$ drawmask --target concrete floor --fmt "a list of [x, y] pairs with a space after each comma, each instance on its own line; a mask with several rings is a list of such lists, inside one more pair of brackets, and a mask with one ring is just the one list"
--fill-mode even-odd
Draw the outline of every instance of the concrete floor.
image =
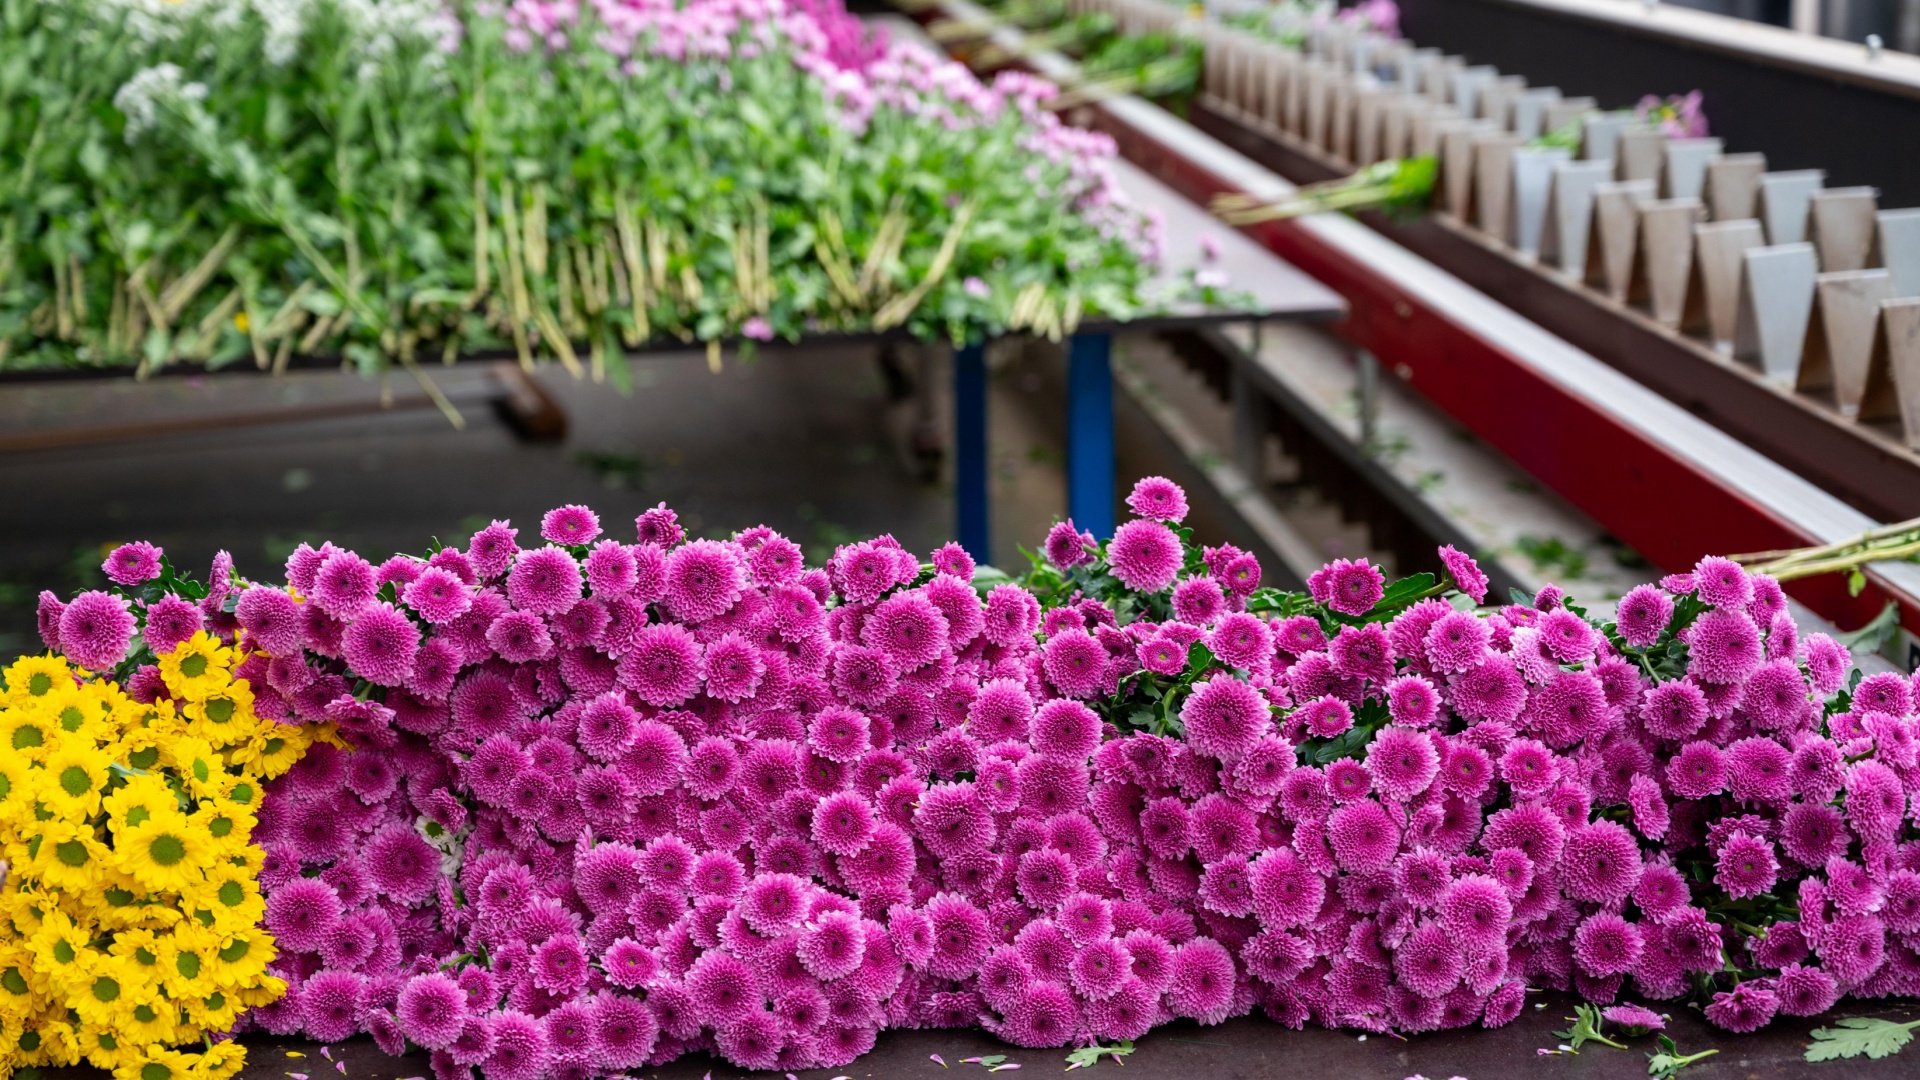
[[[1491, 1032], [1473, 1028], [1401, 1038], [1310, 1029], [1295, 1033], [1256, 1015], [1208, 1028], [1184, 1020], [1147, 1034], [1120, 1066], [1107, 1057], [1079, 1076], [1097, 1080], [1391, 1080], [1421, 1076], [1442, 1080], [1645, 1080], [1648, 1054], [1656, 1050], [1652, 1036], [1628, 1040], [1625, 1051], [1590, 1042], [1578, 1055], [1540, 1055], [1561, 1043], [1553, 1032], [1567, 1028], [1571, 1001], [1561, 994], [1536, 995], [1514, 1024]], [[1920, 1017], [1914, 1002], [1846, 1002], [1833, 1016], [1805, 1019], [1783, 1018], [1754, 1035], [1732, 1035], [1710, 1028], [1694, 1010], [1673, 1009], [1668, 1030], [1684, 1055], [1714, 1048], [1719, 1052], [1681, 1070], [1680, 1080], [1909, 1080], [1920, 1073], [1920, 1046], [1878, 1061], [1862, 1058], [1814, 1064], [1802, 1058], [1810, 1030], [1839, 1016], [1867, 1015], [1903, 1022]], [[787, 1075], [799, 1080], [984, 1080], [988, 1073], [965, 1058], [998, 1055], [1020, 1066], [1022, 1077], [1056, 1076], [1066, 1069], [1066, 1050], [1026, 1050], [1008, 1046], [979, 1030], [892, 1030], [882, 1034], [873, 1052], [845, 1067]], [[363, 1037], [328, 1047], [333, 1066], [314, 1043], [248, 1035], [250, 1054], [242, 1080], [284, 1080], [294, 1072], [321, 1080], [413, 1080], [431, 1075], [424, 1052], [390, 1059]], [[639, 1080], [733, 1080], [751, 1075], [705, 1054], [693, 1054], [664, 1067], [636, 1070]], [[100, 1080], [104, 1073], [78, 1068], [49, 1071], [54, 1080]]]

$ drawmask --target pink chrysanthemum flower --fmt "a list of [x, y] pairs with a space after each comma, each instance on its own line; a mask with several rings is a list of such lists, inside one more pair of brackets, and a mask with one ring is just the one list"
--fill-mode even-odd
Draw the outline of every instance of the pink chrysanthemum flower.
[[1140, 517], [1162, 522], [1181, 523], [1188, 511], [1188, 504], [1184, 492], [1179, 485], [1164, 477], [1150, 476], [1138, 480], [1126, 500], [1129, 509]]
[[541, 536], [550, 543], [570, 547], [583, 546], [592, 542], [600, 534], [601, 528], [598, 516], [586, 506], [571, 504], [548, 511], [542, 518]]
[[508, 575], [507, 586], [508, 598], [516, 609], [540, 615], [558, 614], [573, 606], [581, 597], [583, 578], [580, 566], [570, 554], [558, 547], [549, 546], [520, 553]]
[[1308, 735], [1318, 738], [1333, 738], [1351, 729], [1353, 722], [1352, 713], [1346, 702], [1331, 696], [1323, 696], [1303, 703], [1295, 713]]
[[1778, 1012], [1792, 1016], [1816, 1016], [1832, 1008], [1840, 998], [1841, 991], [1833, 976], [1817, 967], [1808, 967], [1795, 963], [1782, 969], [1777, 979], [1775, 991], [1778, 997]]
[[[1271, 660], [1274, 650], [1272, 635], [1265, 621], [1250, 613], [1240, 612], [1221, 616], [1207, 640], [1210, 648], [1227, 666], [1251, 671], [1262, 668]], [[1369, 639], [1350, 650], [1351, 658], [1361, 663], [1360, 657], [1371, 656], [1376, 666], [1384, 650], [1384, 641], [1376, 644]]]
[[659, 707], [678, 705], [692, 697], [699, 687], [703, 673], [702, 654], [698, 644], [689, 632], [679, 625], [669, 623], [643, 627], [636, 632], [634, 647], [619, 659], [619, 676], [622, 683], [644, 702]]
[[1740, 983], [1731, 992], [1717, 992], [1705, 1011], [1708, 1020], [1718, 1027], [1737, 1033], [1751, 1032], [1764, 1026], [1773, 1019], [1779, 1005], [1778, 995], [1766, 984], [1769, 980], [1754, 980]]
[[1043, 543], [1043, 553], [1051, 564], [1062, 571], [1094, 561], [1094, 557], [1089, 538], [1076, 530], [1071, 520], [1055, 522], [1048, 532]]
[[1603, 977], [1627, 973], [1637, 967], [1644, 945], [1644, 939], [1636, 927], [1617, 914], [1603, 911], [1590, 916], [1581, 922], [1573, 935], [1573, 957], [1580, 968], [1592, 977]]
[[1673, 601], [1663, 592], [1653, 585], [1640, 585], [1629, 591], [1619, 602], [1616, 609], [1616, 629], [1628, 646], [1636, 648], [1646, 648], [1652, 645], [1666, 628], [1673, 615]]
[[335, 619], [348, 619], [373, 602], [379, 585], [375, 568], [363, 558], [350, 551], [334, 551], [320, 564], [309, 596], [310, 602]]
[[1759, 631], [1750, 618], [1736, 610], [1716, 609], [1702, 614], [1684, 634], [1690, 647], [1690, 675], [1702, 682], [1724, 684], [1741, 682], [1761, 664], [1762, 652]]
[[1393, 968], [1401, 983], [1422, 997], [1437, 998], [1447, 993], [1460, 983], [1466, 971], [1466, 955], [1460, 944], [1441, 924], [1430, 922], [1417, 928], [1393, 954]]
[[1528, 694], [1525, 682], [1510, 660], [1490, 654], [1480, 662], [1449, 680], [1448, 689], [1454, 710], [1469, 720], [1482, 720], [1510, 724], [1517, 720], [1526, 706]]
[[1400, 829], [1381, 805], [1370, 800], [1345, 805], [1334, 811], [1329, 821], [1329, 837], [1333, 851], [1342, 868], [1354, 872], [1369, 872], [1383, 870], [1389, 866], [1398, 846]]
[[1272, 625], [1277, 648], [1297, 657], [1326, 648], [1326, 637], [1318, 622], [1310, 616], [1300, 615], [1277, 621]]
[[1560, 858], [1560, 872], [1563, 891], [1572, 899], [1598, 903], [1618, 901], [1631, 893], [1641, 874], [1641, 856], [1637, 845], [1628, 831], [1616, 822], [1602, 820], [1570, 831]]
[[137, 541], [119, 545], [107, 557], [100, 568], [110, 579], [122, 586], [131, 587], [159, 577], [162, 570], [163, 549], [145, 541]]
[[1315, 601], [1342, 613], [1356, 616], [1366, 614], [1384, 595], [1385, 576], [1365, 558], [1358, 560], [1335, 560], [1310, 575], [1308, 581], [1309, 591]]
[[511, 663], [527, 663], [551, 658], [554, 653], [554, 642], [545, 621], [531, 611], [517, 610], [505, 613], [494, 620], [488, 628], [486, 638], [489, 645], [504, 659]]
[[1076, 701], [1056, 700], [1045, 704], [1036, 711], [1030, 723], [1030, 742], [1035, 753], [1066, 759], [1086, 759], [1100, 744], [1101, 721], [1092, 709]]
[[1296, 763], [1294, 747], [1274, 733], [1261, 737], [1234, 765], [1232, 775], [1234, 782], [1252, 795], [1270, 798], [1279, 795]]
[[60, 648], [67, 657], [88, 671], [111, 671], [125, 658], [134, 633], [134, 618], [125, 601], [107, 592], [82, 592], [60, 612]]
[[1373, 776], [1361, 761], [1350, 758], [1342, 758], [1329, 763], [1325, 768], [1327, 790], [1336, 803], [1344, 804], [1357, 801], [1372, 793], [1373, 787]]
[[1069, 697], [1086, 698], [1098, 694], [1106, 683], [1108, 657], [1105, 649], [1096, 638], [1083, 630], [1068, 630], [1053, 635], [1042, 648], [1042, 661], [1048, 680], [1063, 694]]
[[821, 801], [815, 808], [812, 816], [810, 833], [814, 842], [827, 852], [837, 855], [855, 855], [865, 847], [872, 837], [876, 823], [872, 809], [866, 801], [854, 792], [839, 792]]
[[235, 616], [255, 646], [275, 656], [291, 656], [300, 648], [304, 632], [304, 623], [300, 604], [285, 591], [255, 586], [241, 593], [236, 605]]
[[1439, 713], [1439, 695], [1432, 683], [1420, 675], [1403, 675], [1390, 681], [1385, 688], [1390, 717], [1395, 724], [1410, 728], [1424, 728], [1433, 724]]
[[1450, 612], [1439, 617], [1429, 627], [1424, 642], [1425, 657], [1435, 670], [1444, 674], [1466, 672], [1482, 661], [1487, 654], [1491, 638], [1491, 630], [1485, 621], [1467, 612]]
[[1197, 752], [1221, 759], [1237, 758], [1273, 729], [1266, 699], [1249, 684], [1226, 675], [1217, 675], [1195, 687], [1191, 695], [1181, 707], [1180, 716], [1189, 745]]
[[1458, 550], [1451, 545], [1446, 545], [1437, 549], [1440, 559], [1459, 590], [1477, 604], [1484, 602], [1490, 581], [1471, 556]]
[[1231, 954], [1217, 941], [1208, 937], [1198, 937], [1176, 948], [1171, 962], [1171, 976], [1166, 993], [1168, 1002], [1175, 1015], [1195, 1020], [1204, 1025], [1218, 1024], [1231, 1015], [1235, 981], [1235, 966]]
[[1031, 594], [1015, 585], [998, 585], [989, 593], [984, 615], [985, 623], [984, 633], [988, 641], [997, 645], [1008, 646], [1030, 638], [1039, 626], [1040, 614], [1039, 603]]
[[1175, 618], [1195, 626], [1207, 626], [1226, 612], [1226, 599], [1219, 583], [1209, 576], [1183, 578], [1174, 588], [1171, 600]]
[[199, 608], [189, 601], [168, 594], [147, 605], [142, 635], [148, 646], [157, 655], [165, 655], [203, 629], [204, 621]]
[[430, 624], [437, 626], [448, 624], [466, 614], [472, 605], [472, 591], [456, 574], [441, 568], [429, 567], [403, 589], [401, 595], [403, 601]]
[[1426, 790], [1439, 772], [1439, 759], [1431, 738], [1424, 732], [1398, 727], [1386, 727], [1377, 733], [1367, 749], [1366, 766], [1374, 781], [1374, 787], [1390, 798], [1404, 802]]
[[664, 549], [678, 545], [685, 538], [685, 530], [678, 522], [676, 513], [662, 502], [654, 508], [646, 511], [636, 517], [635, 524], [638, 539], [641, 544]]
[[1142, 593], [1156, 593], [1168, 589], [1181, 569], [1183, 550], [1178, 537], [1164, 525], [1152, 520], [1133, 520], [1121, 525], [1107, 546], [1107, 557], [1114, 576], [1130, 589]]
[[332, 886], [316, 879], [297, 878], [273, 892], [268, 898], [263, 923], [283, 949], [298, 952], [316, 951], [336, 925], [344, 909]]
[[862, 628], [862, 642], [880, 651], [897, 671], [908, 672], [932, 662], [948, 647], [949, 626], [941, 611], [918, 591], [894, 595], [880, 602], [867, 617]]
[[308, 1036], [328, 1042], [344, 1039], [360, 1030], [365, 1022], [367, 985], [365, 977], [357, 972], [330, 969], [317, 972], [303, 984], [299, 999], [300, 1011]]
[[1700, 731], [1708, 719], [1707, 699], [1701, 689], [1689, 680], [1660, 683], [1644, 697], [1640, 717], [1650, 733], [1662, 739], [1675, 740], [1688, 738]]
[[468, 1016], [466, 994], [454, 979], [441, 971], [413, 977], [400, 992], [394, 1013], [405, 1035], [415, 1043], [433, 1050], [442, 1050], [450, 1046], [459, 1036]]
[[943, 892], [929, 900], [925, 908], [932, 936], [933, 950], [926, 963], [926, 971], [938, 978], [963, 979], [977, 972], [992, 943], [985, 913], [966, 899]]

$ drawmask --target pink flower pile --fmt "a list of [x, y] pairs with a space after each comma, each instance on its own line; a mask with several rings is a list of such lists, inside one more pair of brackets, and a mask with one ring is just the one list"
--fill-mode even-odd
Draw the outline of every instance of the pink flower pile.
[[824, 569], [770, 528], [690, 541], [664, 506], [640, 516], [634, 545], [608, 539], [585, 507], [550, 511], [535, 539], [497, 521], [460, 548], [374, 563], [328, 544], [294, 553], [285, 589], [227, 583], [207, 609], [238, 624], [260, 715], [333, 723], [359, 750], [315, 749], [271, 788], [256, 835], [286, 998], [245, 1022], [329, 1040], [367, 1029], [390, 1051], [428, 1047], [438, 1080], [580, 1078], [617, 1073], [703, 1049], [756, 1070], [845, 1065], [887, 1028], [982, 1026], [1023, 1047], [1137, 1037], [1179, 1016], [1211, 1025], [1258, 1008], [1282, 1024], [1411, 1031], [1511, 1022], [1529, 985], [1570, 989], [1596, 1003], [1695, 996], [1716, 1024], [1737, 1031], [1830, 1008], [1839, 997], [1920, 993], [1920, 875], [1914, 685], [1891, 674], [1847, 684], [1848, 654], [1822, 634], [1799, 638], [1778, 585], [1717, 557], [1623, 598], [1614, 621], [1598, 625], [1551, 586], [1530, 602], [1482, 608], [1488, 581], [1467, 555], [1442, 549], [1447, 575], [1388, 583], [1366, 560], [1330, 563], [1298, 595], [1261, 587], [1258, 561], [1230, 547], [1195, 550], [1179, 527], [1187, 502], [1177, 485], [1152, 477], [1133, 491], [1131, 519], [1104, 545], [1062, 522], [1027, 579], [996, 584], [952, 544], [923, 564], [888, 537], [842, 547]]

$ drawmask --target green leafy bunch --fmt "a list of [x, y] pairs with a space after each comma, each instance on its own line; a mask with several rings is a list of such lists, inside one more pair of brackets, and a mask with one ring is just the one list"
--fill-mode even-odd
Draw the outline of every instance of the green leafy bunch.
[[[1100, 184], [1072, 154], [1048, 156], [1030, 106], [986, 107], [987, 97], [897, 94], [856, 72], [828, 79], [771, 26], [737, 27], [724, 54], [682, 53], [644, 33], [627, 54], [595, 44], [610, 33], [587, 5], [562, 39], [530, 44], [504, 16], [469, 5], [305, 3], [293, 40], [241, 0], [203, 0], [155, 9], [103, 0], [0, 0], [0, 367], [254, 363], [277, 369], [297, 355], [337, 355], [367, 371], [483, 350], [546, 358], [625, 386], [624, 351], [653, 343], [704, 343], [874, 329], [967, 340], [1021, 328], [1061, 334], [1086, 314], [1131, 315], [1144, 278], [1131, 210], [1087, 198]], [[410, 23], [395, 12], [431, 10]]]

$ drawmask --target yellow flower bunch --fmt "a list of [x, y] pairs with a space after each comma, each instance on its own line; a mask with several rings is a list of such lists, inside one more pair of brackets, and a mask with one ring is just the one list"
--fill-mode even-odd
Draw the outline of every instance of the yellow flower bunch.
[[332, 738], [330, 730], [262, 721], [247, 683], [231, 676], [239, 656], [203, 631], [157, 662], [170, 699], [141, 705], [114, 683], [88, 677], [57, 656], [23, 657], [0, 673], [0, 851], [9, 866], [0, 893], [0, 1080], [22, 1066], [88, 1064], [115, 1071], [117, 1080], [228, 1080], [245, 1062], [238, 1042], [207, 1043], [207, 1034], [228, 1030], [241, 1011], [279, 998], [285, 983], [265, 973], [276, 947], [260, 923], [265, 910], [257, 879], [264, 853], [249, 842], [265, 781], [286, 771], [315, 738]]

